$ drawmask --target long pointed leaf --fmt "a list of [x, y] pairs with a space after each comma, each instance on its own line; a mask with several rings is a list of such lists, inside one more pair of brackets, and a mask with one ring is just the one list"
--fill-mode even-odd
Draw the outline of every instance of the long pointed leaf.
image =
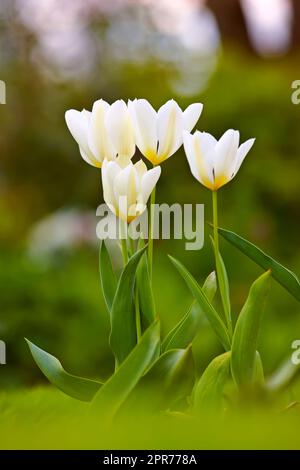
[[139, 264], [137, 271], [137, 283], [139, 294], [139, 304], [141, 313], [144, 319], [147, 326], [153, 323], [156, 317], [156, 313], [153, 292], [149, 274], [148, 263], [146, 254], [144, 254]]
[[132, 408], [137, 412], [137, 408], [143, 412], [151, 412], [168, 409], [180, 401], [184, 399], [191, 393], [195, 378], [194, 369], [194, 364], [191, 346], [186, 349], [169, 350], [161, 355], [141, 379], [129, 397], [125, 405], [125, 409], [129, 412]]
[[108, 311], [110, 312], [113, 302], [114, 297], [116, 292], [117, 284], [117, 279], [112, 267], [112, 265], [107, 248], [106, 247], [104, 240], [102, 240], [100, 245], [99, 252], [99, 268], [101, 285], [104, 298]]
[[279, 263], [256, 246], [250, 242], [231, 231], [220, 228], [217, 230], [225, 239], [265, 270], [271, 270], [272, 277], [278, 282], [300, 302], [300, 283], [298, 277], [290, 270]]
[[131, 257], [128, 263], [124, 268], [121, 274], [111, 310], [111, 324], [110, 345], [115, 356], [118, 366], [125, 359], [136, 344], [136, 328], [133, 310], [133, 295], [136, 271], [141, 257], [146, 250], [146, 246]]
[[104, 421], [111, 419], [119, 409], [136, 385], [156, 356], [160, 341], [160, 331], [159, 322], [155, 321], [146, 331], [139, 342], [120, 366], [115, 373], [103, 386], [96, 395], [93, 401], [92, 406], [97, 408], [101, 415]]
[[[219, 250], [216, 255], [217, 259], [216, 260], [216, 266], [217, 272], [218, 282], [222, 303], [227, 320], [231, 323], [231, 310], [230, 297], [228, 277], [225, 265], [222, 257]], [[211, 241], [215, 251], [215, 246], [213, 238], [211, 236]]]
[[238, 318], [233, 337], [232, 346], [231, 362], [232, 372], [234, 379], [237, 384], [252, 384], [253, 378], [258, 337], [261, 317], [263, 312], [265, 301], [269, 286], [270, 272], [268, 271], [256, 280], [251, 286], [248, 297], [244, 305]]
[[[194, 299], [187, 312], [184, 316], [167, 335], [162, 344], [163, 351], [180, 348], [186, 348], [191, 343], [198, 332], [204, 315], [203, 311], [200, 305]], [[212, 301], [217, 289], [215, 272], [213, 271], [207, 278], [204, 283], [202, 288], [209, 301]]]
[[209, 364], [200, 378], [195, 388], [194, 395], [194, 409], [197, 413], [202, 411], [206, 412], [211, 409], [217, 410], [222, 408], [224, 399], [226, 385], [231, 380], [230, 365], [230, 351], [216, 357], [216, 358]]
[[227, 350], [230, 349], [230, 341], [225, 325], [205, 294], [202, 289], [197, 282], [190, 272], [186, 269], [184, 265], [173, 257], [169, 256], [172, 262], [182, 276], [195, 299], [199, 304], [224, 348]]
[[28, 340], [26, 340], [33, 358], [40, 369], [50, 382], [67, 395], [82, 401], [91, 401], [94, 396], [102, 385], [102, 383], [88, 379], [72, 375], [64, 370], [59, 360], [52, 355], [43, 350]]

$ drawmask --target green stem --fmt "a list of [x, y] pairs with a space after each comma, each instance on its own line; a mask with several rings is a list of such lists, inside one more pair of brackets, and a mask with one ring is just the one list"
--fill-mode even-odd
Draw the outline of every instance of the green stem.
[[[139, 293], [138, 288], [137, 281], [135, 281], [134, 296], [135, 314], [136, 330], [137, 338], [137, 342], [139, 342], [142, 335], [141, 326], [141, 320], [139, 304]], [[129, 236], [130, 254], [132, 256], [134, 255], [135, 251], [135, 243], [133, 239]]]
[[135, 312], [136, 328], [137, 338], [137, 342], [139, 342], [142, 334], [141, 333], [141, 320], [139, 304], [139, 298], [138, 287], [136, 284], [135, 289]]
[[220, 285], [224, 283], [223, 274], [220, 257], [219, 247], [218, 226], [218, 212], [217, 195], [217, 191], [212, 191], [213, 209], [213, 228], [214, 244], [215, 260], [217, 276], [218, 284], [220, 291], [221, 299], [225, 316], [229, 335], [232, 337], [232, 325], [230, 313], [228, 310], [226, 302], [222, 288], [220, 290]]
[[152, 275], [153, 255], [153, 245], [154, 225], [154, 210], [156, 191], [156, 190], [155, 186], [151, 194], [150, 201], [150, 209], [148, 237], [148, 264], [150, 280], [152, 279]]
[[122, 220], [120, 220], [120, 235], [121, 243], [122, 253], [124, 264], [124, 266], [126, 266], [128, 262], [128, 252], [127, 247], [126, 228], [126, 222]]
[[212, 191], [213, 209], [213, 232], [214, 240], [215, 254], [216, 268], [218, 264], [218, 262], [219, 244], [218, 231], [218, 215], [217, 196], [217, 191]]

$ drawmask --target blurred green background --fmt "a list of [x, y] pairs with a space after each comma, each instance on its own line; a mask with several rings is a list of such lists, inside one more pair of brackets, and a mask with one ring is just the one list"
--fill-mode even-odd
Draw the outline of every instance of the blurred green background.
[[[299, 2], [279, 1], [225, 1], [167, 0], [157, 2], [150, 0], [112, 1], [2, 0], [0, 10], [0, 30], [1, 50], [0, 79], [6, 83], [6, 104], [0, 105], [1, 132], [0, 187], [0, 338], [7, 344], [7, 364], [0, 367], [0, 387], [5, 390], [46, 382], [30, 356], [23, 338], [28, 338], [60, 359], [68, 371], [90, 377], [108, 377], [114, 364], [108, 345], [108, 318], [100, 290], [97, 265], [96, 208], [102, 201], [100, 172], [83, 161], [64, 121], [64, 113], [68, 108], [91, 108], [93, 102], [101, 97], [110, 102], [120, 98], [145, 97], [157, 108], [170, 98], [175, 98], [183, 108], [195, 101], [204, 102], [204, 110], [197, 127], [219, 137], [228, 128], [240, 129], [242, 141], [256, 136], [256, 142], [235, 180], [220, 191], [220, 225], [233, 230], [252, 241], [296, 272], [300, 273], [299, 219], [300, 183], [300, 107], [291, 102], [292, 82], [299, 77], [300, 42]], [[197, 252], [184, 250], [184, 241], [158, 241], [155, 245], [154, 283], [157, 305], [165, 334], [186, 311], [191, 299], [185, 286], [166, 257], [168, 252], [182, 260], [200, 281], [213, 269], [213, 258], [209, 240], [209, 228], [205, 227], [205, 248]], [[292, 340], [300, 339], [300, 305], [273, 281], [269, 304], [264, 317], [259, 347], [267, 372], [271, 372], [291, 351]], [[156, 202], [205, 203], [205, 220], [211, 220], [211, 194], [191, 176], [185, 156], [182, 150], [163, 164]], [[252, 281], [260, 274], [259, 269], [222, 240], [221, 248], [229, 273], [234, 314], [238, 314]], [[208, 325], [204, 324], [194, 346], [199, 373], [220, 348]]]

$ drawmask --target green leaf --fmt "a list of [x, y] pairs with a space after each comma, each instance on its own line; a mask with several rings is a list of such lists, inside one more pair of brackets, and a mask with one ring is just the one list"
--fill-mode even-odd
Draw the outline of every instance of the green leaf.
[[191, 393], [195, 379], [194, 364], [191, 345], [186, 349], [169, 350], [161, 355], [141, 379], [129, 397], [126, 403], [126, 410], [135, 409], [139, 409], [143, 412], [151, 412], [168, 409], [185, 398]]
[[[195, 301], [193, 301], [184, 317], [177, 324], [167, 335], [162, 344], [163, 351], [166, 351], [170, 349], [185, 348], [191, 343], [197, 334], [202, 321], [204, 313], [200, 305]], [[213, 271], [207, 278], [204, 283], [202, 288], [209, 301], [213, 300], [217, 288], [215, 271]]]
[[141, 257], [146, 250], [146, 246], [131, 257], [121, 274], [112, 306], [111, 311], [111, 324], [110, 345], [115, 356], [117, 365], [121, 364], [136, 344], [136, 330], [135, 319], [133, 311], [133, 296], [136, 271]]
[[66, 372], [63, 368], [59, 360], [50, 354], [46, 352], [25, 338], [33, 358], [40, 369], [50, 382], [63, 392], [68, 395], [79, 400], [86, 401], [91, 401], [96, 393], [102, 385], [102, 383], [88, 379], [72, 375]]
[[97, 408], [97, 412], [100, 412], [104, 421], [111, 419], [122, 405], [147, 369], [156, 357], [158, 348], [160, 343], [160, 331], [159, 322], [155, 321], [145, 332], [140, 341], [127, 357], [114, 374], [103, 386], [96, 395], [93, 401], [92, 406]]
[[209, 301], [212, 302], [215, 296], [217, 289], [217, 280], [215, 271], [212, 271], [207, 277], [204, 283], [202, 288]]
[[109, 254], [104, 241], [102, 241], [100, 245], [99, 252], [99, 268], [101, 285], [104, 298], [108, 311], [110, 312], [113, 302], [114, 297], [116, 292], [117, 284], [117, 279], [112, 267], [112, 265]]
[[140, 310], [142, 314], [145, 321], [146, 326], [152, 324], [156, 317], [156, 313], [153, 293], [149, 273], [147, 256], [144, 254], [139, 264], [137, 271], [137, 283], [139, 294], [139, 302]]
[[294, 364], [289, 356], [278, 369], [270, 376], [266, 382], [266, 387], [269, 391], [273, 392], [277, 392], [282, 390], [288, 387], [295, 377], [299, 375], [300, 371], [300, 364]]
[[255, 358], [261, 317], [263, 312], [265, 301], [269, 286], [270, 272], [268, 271], [256, 280], [251, 286], [248, 297], [242, 309], [237, 321], [232, 342], [232, 349], [231, 362], [232, 372], [235, 382], [240, 385], [253, 383], [253, 378], [255, 363]]
[[[227, 319], [231, 322], [231, 310], [230, 297], [228, 277], [225, 265], [222, 257], [219, 251], [216, 254], [216, 265], [218, 281], [220, 293], [225, 314]], [[214, 241], [212, 237], [210, 238], [215, 252], [215, 246]]]
[[271, 257], [265, 253], [259, 248], [250, 242], [233, 232], [220, 228], [218, 230], [221, 235], [228, 241], [251, 259], [261, 267], [266, 270], [271, 270], [272, 277], [278, 282], [300, 302], [300, 283], [296, 275], [291, 271], [276, 261]]
[[222, 408], [227, 384], [231, 381], [230, 364], [230, 351], [218, 356], [209, 364], [200, 378], [194, 390], [194, 409], [196, 412], [207, 411], [213, 408], [215, 411]]
[[253, 384], [257, 386], [264, 386], [265, 382], [264, 377], [264, 373], [262, 361], [260, 355], [258, 351], [256, 351], [255, 358], [254, 368], [253, 377]]
[[182, 276], [191, 292], [206, 316], [212, 327], [219, 339], [221, 343], [226, 350], [230, 349], [230, 340], [228, 335], [227, 330], [222, 320], [214, 308], [201, 287], [200, 287], [195, 279], [182, 263], [170, 256], [169, 257], [172, 262]]

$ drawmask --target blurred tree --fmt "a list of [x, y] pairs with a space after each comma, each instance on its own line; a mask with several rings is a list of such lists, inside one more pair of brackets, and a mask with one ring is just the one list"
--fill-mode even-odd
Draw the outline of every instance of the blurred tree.
[[300, 48], [300, 4], [299, 0], [291, 0], [293, 7], [293, 18], [292, 35], [292, 39], [291, 50], [293, 51]]
[[207, 0], [207, 5], [214, 14], [220, 30], [221, 37], [225, 43], [230, 42], [241, 46], [249, 52], [254, 54], [255, 52], [248, 34], [246, 22], [242, 8], [239, 0], [227, 0], [222, 2], [218, 0]]

